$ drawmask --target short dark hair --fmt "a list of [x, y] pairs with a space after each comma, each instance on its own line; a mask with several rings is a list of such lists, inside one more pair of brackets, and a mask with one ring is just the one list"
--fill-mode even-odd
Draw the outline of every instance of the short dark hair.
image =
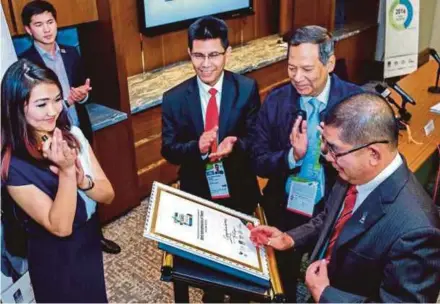
[[220, 38], [222, 45], [225, 50], [229, 47], [228, 32], [228, 28], [226, 23], [223, 20], [210, 16], [200, 18], [190, 25], [188, 29], [188, 46], [191, 51], [192, 49], [194, 40], [200, 40], [215, 39]]
[[29, 26], [31, 22], [32, 17], [35, 15], [41, 14], [45, 12], [51, 12], [56, 21], [57, 15], [57, 14], [56, 10], [52, 4], [46, 1], [42, 0], [35, 0], [26, 4], [23, 9], [21, 14], [22, 22], [24, 26]]
[[308, 43], [317, 44], [319, 48], [319, 58], [321, 62], [325, 65], [329, 61], [330, 56], [334, 54], [334, 43], [332, 39], [332, 35], [325, 28], [315, 25], [310, 25], [299, 28], [292, 35], [289, 41], [288, 53], [291, 46], [297, 46], [301, 44]]
[[362, 92], [351, 96], [342, 101], [333, 108], [325, 118], [325, 122], [326, 126], [331, 126], [339, 129], [339, 134], [341, 141], [348, 144], [355, 145], [367, 144], [374, 141], [381, 140], [388, 140], [390, 145], [393, 149], [397, 148], [398, 142], [398, 131], [399, 133], [398, 123], [393, 110], [386, 100], [378, 94], [367, 92]]

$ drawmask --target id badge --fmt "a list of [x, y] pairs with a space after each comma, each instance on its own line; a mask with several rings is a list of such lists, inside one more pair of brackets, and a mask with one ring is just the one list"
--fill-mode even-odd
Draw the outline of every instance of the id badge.
[[228, 187], [224, 168], [223, 163], [220, 161], [213, 163], [208, 163], [206, 166], [206, 175], [212, 199], [216, 199], [229, 198], [230, 196]]
[[316, 196], [317, 194], [319, 183], [315, 181], [309, 181], [309, 180], [297, 177], [291, 177], [291, 181], [290, 188], [287, 205], [288, 210], [305, 216], [312, 217], [314, 209]]

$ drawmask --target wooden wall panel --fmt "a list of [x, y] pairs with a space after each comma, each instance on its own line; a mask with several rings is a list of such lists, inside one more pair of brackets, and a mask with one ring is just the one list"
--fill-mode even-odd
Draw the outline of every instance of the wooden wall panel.
[[[111, 17], [109, 3], [105, 0], [98, 0], [98, 7], [100, 18], [99, 22], [85, 24], [78, 27], [79, 40], [81, 47], [81, 56], [86, 75], [91, 79], [92, 93], [92, 99], [96, 102], [118, 110], [126, 109], [127, 105], [121, 100], [121, 90], [125, 89], [120, 85], [118, 76], [121, 74], [126, 75], [124, 70], [120, 70], [122, 64], [118, 67], [117, 56], [113, 38], [113, 32], [111, 26]], [[126, 98], [122, 100], [128, 100], [128, 94]]]
[[239, 45], [241, 42], [241, 23], [239, 18], [234, 18], [236, 19], [230, 19], [226, 20], [226, 22], [228, 26], [228, 36], [230, 45]]
[[161, 132], [155, 136], [150, 136], [147, 141], [142, 141], [139, 146], [136, 146], [136, 163], [138, 170], [142, 170], [143, 168], [147, 167], [151, 164], [156, 162], [162, 159], [161, 150], [161, 146], [162, 142], [161, 137]]
[[347, 24], [351, 23], [360, 22], [364, 22], [373, 24], [377, 22], [377, 18], [379, 9], [379, 0], [357, 1], [347, 1], [347, 0], [343, 2], [344, 7], [345, 17], [345, 21]]
[[[111, 3], [112, 10], [114, 31], [120, 32], [119, 37], [114, 40], [119, 41], [117, 44], [125, 61], [127, 76], [135, 75], [142, 72], [142, 64], [137, 6], [136, 5], [136, 0], [112, 0]], [[278, 32], [278, 18], [279, 0], [254, 0], [254, 4], [255, 14], [248, 16], [226, 20], [229, 28], [229, 38], [231, 46], [236, 46], [251, 40], [273, 34]], [[187, 32], [185, 28], [184, 30], [168, 33], [153, 37], [142, 36], [145, 64], [145, 70], [149, 71], [183, 60], [188, 60], [187, 47]]]
[[367, 79], [368, 71], [371, 67], [370, 63], [374, 60], [374, 56], [376, 45], [377, 25], [367, 30], [356, 35], [340, 41], [335, 44], [335, 54], [337, 58], [345, 58], [346, 61], [348, 80], [360, 84], [364, 83]]
[[11, 36], [15, 35], [17, 32], [15, 21], [13, 18], [13, 12], [11, 11], [12, 9], [9, 4], [9, 1], [7, 0], [1, 0], [1, 3], [6, 20]]
[[[332, 31], [334, 27], [334, 8], [335, 10], [334, 1], [336, 0], [316, 0], [312, 1], [308, 0], [295, 0], [293, 10], [293, 29], [295, 29], [305, 25], [319, 25], [325, 27], [329, 30]], [[281, 7], [280, 9], [281, 11], [286, 8]]]
[[280, 6], [280, 1], [278, 0], [269, 1], [263, 0], [254, 0], [255, 20], [255, 38], [259, 38], [267, 36], [278, 32], [280, 16], [279, 12]]
[[291, 31], [293, 26], [294, 10], [294, 0], [280, 0], [280, 8], [279, 31], [280, 35], [283, 35]]
[[112, 16], [112, 27], [115, 34], [114, 40], [119, 42], [115, 43], [118, 54], [122, 54], [128, 74], [134, 68], [134, 72], [138, 73], [142, 73], [141, 54], [141, 37], [139, 34], [139, 27], [137, 15], [137, 0], [126, 0], [122, 3], [121, 1], [110, 1]]
[[[164, 66], [165, 59], [164, 58], [163, 40], [161, 36], [149, 37], [145, 37], [147, 36], [141, 34], [143, 41], [143, 47], [145, 63], [145, 71], [150, 71], [157, 68]], [[142, 73], [142, 68], [135, 64], [134, 68]], [[139, 74], [137, 73], [132, 73], [130, 71], [129, 75]]]
[[[98, 20], [98, 16], [97, 5], [96, 0], [47, 0], [53, 4], [57, 11], [58, 26], [62, 27], [84, 23]], [[14, 17], [17, 25], [17, 34], [24, 34], [25, 32], [23, 25], [21, 21], [21, 13], [23, 8], [27, 3], [33, 0], [14, 0], [10, 2], [12, 3]]]
[[177, 62], [189, 59], [187, 49], [188, 49], [187, 34], [187, 30], [185, 29], [179, 31], [168, 33], [162, 35], [162, 41], [163, 61], [164, 65], [168, 65]]
[[246, 74], [245, 75], [256, 80], [259, 88], [260, 94], [265, 92], [270, 87], [274, 84], [284, 80], [288, 79], [287, 68], [287, 59], [279, 62], [272, 64], [268, 66], [251, 72]]
[[255, 39], [256, 19], [256, 14], [253, 15], [244, 17], [240, 20], [241, 22], [241, 35], [240, 44], [250, 41]]
[[105, 128], [95, 132], [94, 143], [94, 151], [103, 169], [111, 183], [115, 192], [115, 198], [111, 205], [101, 205], [98, 209], [100, 218], [102, 222], [107, 222], [127, 211], [140, 204], [138, 188], [138, 183], [133, 156], [134, 150], [131, 133], [131, 127], [128, 121], [124, 121], [115, 125]]
[[132, 116], [133, 134], [136, 145], [140, 144], [138, 142], [150, 137], [151, 136], [156, 136], [161, 133], [162, 124], [161, 117], [161, 105], [156, 107], [152, 108]]
[[170, 184], [177, 181], [177, 177], [178, 167], [174, 165], [168, 163], [164, 160], [159, 161], [159, 162], [152, 164], [149, 169], [141, 172], [138, 171], [139, 186], [140, 196], [142, 198], [148, 196], [151, 192], [152, 185], [154, 181], [158, 181], [163, 183]]
[[317, 5], [316, 18], [318, 21], [318, 23], [328, 29], [331, 33], [334, 29], [335, 11], [335, 0], [320, 0]]
[[[111, 1], [112, 9], [114, 31], [120, 32], [119, 36], [116, 41], [120, 41], [117, 45], [121, 49], [121, 53], [124, 58], [128, 76], [142, 73], [141, 39], [143, 44], [145, 71], [148, 71], [160, 67], [164, 65], [163, 57], [162, 40], [161, 36], [151, 37], [146, 37], [140, 33], [138, 15], [137, 0], [119, 0], [115, 1]], [[102, 0], [97, 1], [102, 2]]]

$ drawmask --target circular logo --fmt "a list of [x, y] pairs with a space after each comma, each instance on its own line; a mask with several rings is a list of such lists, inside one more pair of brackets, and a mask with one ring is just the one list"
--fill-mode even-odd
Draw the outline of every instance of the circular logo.
[[412, 21], [413, 17], [413, 7], [410, 0], [394, 0], [392, 4], [388, 13], [391, 26], [397, 30], [403, 30], [409, 27]]

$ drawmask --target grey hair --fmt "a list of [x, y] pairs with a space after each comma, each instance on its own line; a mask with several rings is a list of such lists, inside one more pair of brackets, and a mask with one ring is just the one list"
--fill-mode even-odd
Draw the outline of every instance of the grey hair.
[[380, 140], [388, 140], [391, 148], [396, 149], [398, 144], [398, 132], [399, 132], [397, 120], [391, 107], [383, 97], [377, 94], [373, 93], [362, 92], [351, 96], [347, 98], [335, 106], [328, 114], [325, 119], [326, 126], [330, 126], [340, 129], [339, 138], [345, 143], [353, 145], [360, 145], [369, 143]]
[[317, 44], [319, 47], [319, 58], [321, 62], [325, 65], [328, 61], [330, 57], [334, 54], [334, 43], [331, 34], [324, 28], [320, 26], [314, 25], [310, 25], [299, 28], [295, 31], [290, 39], [289, 44], [289, 50], [291, 46], [297, 46], [301, 44], [308, 43]]

